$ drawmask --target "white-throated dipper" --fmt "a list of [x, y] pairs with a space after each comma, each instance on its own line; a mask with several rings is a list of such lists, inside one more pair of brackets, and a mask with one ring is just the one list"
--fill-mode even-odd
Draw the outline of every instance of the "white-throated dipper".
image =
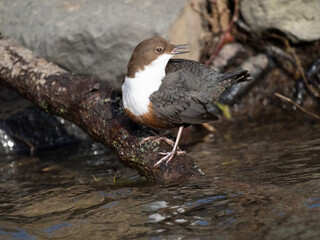
[[168, 41], [160, 37], [152, 37], [141, 42], [136, 46], [132, 54], [127, 67], [127, 73], [122, 86], [123, 105], [126, 113], [132, 120], [146, 126], [156, 129], [167, 129], [179, 127], [179, 130], [172, 151], [167, 153], [161, 153], [165, 156], [158, 161], [155, 166], [166, 160], [167, 163], [177, 154], [183, 153], [177, 150], [180, 138], [184, 127], [193, 124], [200, 124], [217, 120], [220, 114], [220, 110], [215, 103], [227, 87], [242, 81], [246, 81], [251, 79], [250, 74], [245, 70], [241, 70], [222, 74], [215, 71], [207, 66], [195, 61], [183, 59], [169, 59], [175, 55], [186, 53], [185, 49], [188, 44], [176, 45], [170, 44]]

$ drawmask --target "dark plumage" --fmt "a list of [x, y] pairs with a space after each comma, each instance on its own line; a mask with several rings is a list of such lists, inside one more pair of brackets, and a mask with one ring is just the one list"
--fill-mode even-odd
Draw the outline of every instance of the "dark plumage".
[[211, 122], [218, 119], [220, 111], [215, 102], [219, 100], [220, 95], [225, 91], [225, 89], [238, 82], [250, 80], [252, 78], [245, 69], [224, 74], [219, 73], [208, 67], [195, 61], [182, 59], [170, 59], [166, 67], [166, 74], [158, 91], [154, 92], [150, 97], [150, 101], [152, 102], [152, 107], [155, 114], [159, 119], [170, 122], [172, 126], [199, 124], [207, 122]]

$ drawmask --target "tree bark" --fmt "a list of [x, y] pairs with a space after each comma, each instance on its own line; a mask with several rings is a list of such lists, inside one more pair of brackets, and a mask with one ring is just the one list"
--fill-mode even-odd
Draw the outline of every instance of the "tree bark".
[[157, 168], [153, 166], [161, 157], [158, 153], [164, 151], [170, 151], [173, 147], [164, 142], [148, 141], [141, 145], [142, 138], [148, 137], [149, 129], [132, 122], [124, 113], [120, 96], [109, 87], [107, 83], [93, 78], [80, 76], [66, 71], [56, 65], [36, 56], [30, 51], [11, 40], [3, 37], [0, 41], [0, 83], [14, 90], [41, 108], [45, 111], [58, 115], [73, 122], [89, 134], [93, 139], [106, 145], [114, 150], [125, 165], [134, 168], [142, 175], [157, 182], [167, 184], [178, 183], [186, 180], [192, 177], [202, 177], [201, 171], [194, 164], [191, 158], [186, 155], [175, 156], [173, 160], [166, 167], [166, 164], [160, 164]]

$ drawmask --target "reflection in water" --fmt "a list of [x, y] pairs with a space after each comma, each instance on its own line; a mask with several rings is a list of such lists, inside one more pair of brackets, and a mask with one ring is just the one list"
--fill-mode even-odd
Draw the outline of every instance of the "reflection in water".
[[[14, 142], [10, 136], [6, 134], [6, 132], [4, 130], [0, 129], [0, 152], [2, 152], [7, 153], [12, 152], [12, 151], [14, 147]], [[1, 149], [2, 148], [4, 149]]]
[[62, 222], [64, 223], [60, 223], [49, 227], [43, 230], [43, 232], [45, 232], [48, 236], [53, 235], [56, 231], [66, 227], [71, 227], [72, 225], [71, 223], [67, 222]]
[[294, 125], [290, 124], [245, 128], [237, 125], [237, 130], [231, 129], [221, 130], [214, 140], [198, 144], [189, 149], [197, 164], [208, 175], [205, 180], [191, 182], [177, 186], [166, 187], [145, 183], [134, 171], [122, 166], [108, 150], [96, 144], [81, 147], [71, 150], [64, 149], [41, 153], [36, 156], [23, 156], [15, 155], [1, 157], [0, 166], [0, 239], [176, 239], [180, 238], [193, 239], [316, 239], [320, 234], [320, 188], [320, 138], [319, 125]]
[[5, 228], [0, 227], [0, 239], [19, 239], [30, 240], [34, 240], [37, 238], [35, 237], [30, 235], [24, 230], [16, 228]]

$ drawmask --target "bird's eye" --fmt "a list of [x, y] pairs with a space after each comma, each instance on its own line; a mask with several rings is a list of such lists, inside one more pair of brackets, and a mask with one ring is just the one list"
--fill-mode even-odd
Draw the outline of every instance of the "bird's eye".
[[156, 52], [159, 53], [160, 53], [164, 50], [163, 49], [162, 47], [158, 47], [157, 49], [156, 47]]

